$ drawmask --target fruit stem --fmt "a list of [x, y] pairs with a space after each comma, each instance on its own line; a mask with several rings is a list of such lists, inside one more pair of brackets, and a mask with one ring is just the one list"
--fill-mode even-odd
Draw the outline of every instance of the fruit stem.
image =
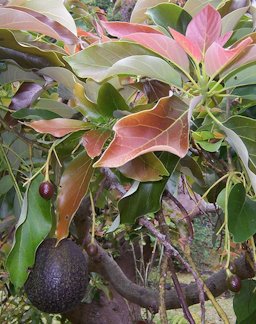
[[90, 200], [91, 204], [92, 218], [92, 228], [91, 239], [91, 243], [94, 244], [95, 234], [95, 215], [96, 217], [94, 202], [93, 197], [91, 191], [90, 192]]

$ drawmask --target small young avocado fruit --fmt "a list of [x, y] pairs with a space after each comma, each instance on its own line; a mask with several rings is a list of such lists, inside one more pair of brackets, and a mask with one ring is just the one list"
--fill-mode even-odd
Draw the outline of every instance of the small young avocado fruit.
[[41, 197], [47, 200], [51, 199], [53, 197], [54, 193], [54, 185], [49, 181], [45, 181], [41, 183], [39, 187], [39, 193]]
[[236, 274], [237, 270], [236, 264], [233, 262], [229, 264], [229, 270], [232, 272], [230, 273]]
[[36, 253], [36, 257], [34, 266], [25, 284], [25, 291], [31, 303], [40, 310], [47, 313], [61, 313], [66, 312], [74, 308], [84, 298], [88, 284], [88, 270], [86, 258], [79, 246], [69, 239], [65, 239], [59, 242], [56, 247], [56, 239], [46, 239], [39, 247]]
[[239, 292], [241, 290], [242, 282], [240, 278], [240, 277], [235, 274], [230, 274], [232, 275], [228, 276], [227, 281], [227, 286], [230, 291], [238, 293], [236, 292]]
[[86, 251], [89, 256], [93, 257], [97, 255], [98, 253], [98, 247], [97, 245], [93, 243], [89, 243], [86, 248]]

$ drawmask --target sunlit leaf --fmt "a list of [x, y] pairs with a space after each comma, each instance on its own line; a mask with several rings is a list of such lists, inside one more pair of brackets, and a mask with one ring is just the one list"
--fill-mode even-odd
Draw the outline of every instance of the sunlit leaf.
[[209, 4], [215, 8], [221, 3], [221, 0], [189, 0], [185, 2], [184, 8], [191, 16], [195, 16], [201, 10], [206, 6], [209, 5]]
[[76, 35], [76, 26], [74, 20], [71, 15], [66, 8], [63, 0], [43, 0], [45, 1], [37, 0], [26, 0], [26, 1], [22, 3], [22, 7], [34, 10], [50, 18], [55, 21], [59, 22], [61, 24], [69, 30], [74, 34]]
[[167, 151], [181, 157], [186, 155], [188, 148], [188, 134], [189, 130], [188, 117], [188, 106], [177, 97], [168, 97], [160, 99], [153, 109], [144, 111], [127, 116], [118, 121], [114, 126], [115, 136], [108, 148], [100, 159], [94, 165], [98, 167], [102, 166], [107, 167], [118, 167], [145, 153], [156, 151]]
[[229, 194], [228, 201], [228, 227], [230, 232], [232, 233], [234, 242], [240, 243], [245, 241], [249, 239], [253, 235], [256, 233], [256, 220], [255, 215], [256, 201], [251, 199], [246, 196], [246, 192], [244, 187], [240, 182], [232, 188]]
[[127, 177], [141, 182], [152, 181], [157, 181], [161, 180], [164, 176], [168, 176], [169, 174], [168, 172], [161, 161], [152, 153], [147, 153], [134, 159], [126, 163], [126, 164], [119, 168], [120, 171]]
[[211, 44], [220, 36], [221, 30], [221, 17], [217, 10], [216, 10], [210, 5], [208, 5], [198, 13], [191, 21], [188, 25], [186, 32], [186, 36], [194, 45], [200, 49], [201, 53], [205, 53]]
[[184, 9], [177, 5], [172, 3], [161, 3], [156, 6], [152, 8], [149, 8], [146, 12], [156, 25], [163, 27], [168, 30], [168, 26], [183, 34], [185, 34], [188, 23], [190, 22], [192, 18]]
[[101, 23], [110, 35], [120, 38], [133, 33], [144, 33], [163, 34], [160, 32], [156, 29], [147, 25], [140, 24], [136, 24], [125, 22], [115, 22], [101, 21]]
[[92, 165], [93, 161], [85, 152], [82, 152], [67, 166], [61, 178], [60, 183], [59, 190], [57, 198], [57, 206], [56, 210], [58, 217], [58, 221], [56, 233], [57, 239], [59, 241], [67, 237], [69, 232], [69, 227], [73, 217], [75, 213], [79, 207], [82, 200], [86, 194], [88, 190], [93, 171]]
[[133, 23], [143, 23], [147, 19], [146, 12], [148, 8], [152, 7], [161, 3], [170, 2], [170, 0], [137, 0], [131, 16], [130, 21]]
[[28, 269], [33, 266], [35, 257], [36, 250], [40, 244], [48, 234], [52, 226], [51, 203], [40, 196], [38, 189], [40, 184], [43, 180], [43, 176], [41, 175], [33, 180], [25, 196], [24, 197], [22, 209], [19, 221], [16, 226], [15, 241], [7, 260], [7, 268], [10, 274], [11, 281], [17, 289], [21, 288], [24, 284], [29, 274]]
[[[167, 182], [170, 177], [163, 177], [163, 179], [159, 181], [155, 182], [135, 182], [128, 192], [121, 199], [118, 204], [118, 208], [120, 213], [121, 223], [134, 223], [137, 218], [144, 215], [148, 213], [152, 213], [156, 212], [160, 209], [161, 205], [161, 198]], [[170, 175], [171, 175], [176, 168], [179, 158], [176, 156], [166, 152], [161, 154], [160, 159], [165, 166]]]
[[167, 36], [159, 34], [136, 33], [125, 36], [125, 38], [136, 42], [141, 45], [142, 45], [169, 60], [179, 67], [180, 67], [187, 72], [189, 72], [189, 61], [187, 56], [185, 52], [181, 46], [177, 42], [171, 38]]
[[29, 123], [25, 123], [25, 125], [30, 127], [34, 129], [36, 131], [40, 133], [48, 133], [56, 137], [61, 137], [67, 134], [81, 130], [89, 129], [88, 128], [88, 123], [79, 120], [60, 118], [54, 118], [56, 119], [46, 120], [34, 121]]
[[82, 138], [82, 143], [86, 150], [88, 155], [92, 158], [93, 158], [100, 155], [102, 151], [103, 147], [105, 143], [111, 135], [111, 131], [101, 128], [95, 130], [91, 130], [85, 133]]
[[76, 36], [63, 26], [41, 14], [31, 10], [20, 7], [12, 7], [14, 8], [6, 7], [0, 7], [0, 28], [14, 30], [25, 30], [37, 32], [63, 41], [68, 44], [73, 44], [77, 42]]

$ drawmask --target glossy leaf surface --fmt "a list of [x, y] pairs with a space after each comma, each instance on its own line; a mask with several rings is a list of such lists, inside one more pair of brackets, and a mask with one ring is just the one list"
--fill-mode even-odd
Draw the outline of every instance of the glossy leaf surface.
[[[151, 213], [157, 212], [161, 206], [161, 198], [167, 182], [170, 177], [163, 177], [163, 179], [159, 181], [155, 182], [146, 182], [142, 183], [138, 182], [135, 182], [128, 192], [123, 197], [118, 203], [118, 207], [120, 214], [121, 219], [121, 223], [134, 223], [138, 217]], [[176, 156], [166, 152], [161, 154], [160, 159], [164, 164], [170, 175], [172, 174], [176, 167], [179, 160], [180, 159]]]
[[105, 82], [100, 88], [98, 93], [97, 104], [97, 112], [98, 112], [103, 116], [113, 118], [113, 112], [117, 110], [125, 110], [129, 111], [129, 107], [124, 99], [115, 87], [109, 83]]
[[156, 151], [167, 151], [180, 157], [184, 157], [188, 149], [188, 134], [189, 130], [188, 117], [188, 106], [182, 101], [176, 97], [168, 97], [160, 99], [153, 109], [144, 111], [127, 116], [118, 121], [114, 126], [115, 136], [108, 148], [104, 153], [100, 160], [95, 163], [95, 166], [114, 167], [118, 167], [145, 153]]
[[33, 180], [24, 198], [21, 214], [17, 225], [16, 226], [15, 239], [14, 244], [7, 260], [7, 268], [10, 274], [10, 278], [16, 289], [22, 288], [29, 274], [28, 269], [33, 266], [35, 257], [36, 250], [40, 244], [48, 234], [51, 228], [52, 224], [51, 206], [49, 201], [46, 200], [41, 197], [38, 190], [40, 184], [43, 180], [43, 176], [41, 175]]
[[82, 200], [86, 194], [88, 190], [90, 182], [93, 172], [92, 164], [92, 160], [85, 152], [81, 152], [73, 161], [71, 161], [64, 171], [60, 181], [60, 187], [57, 198], [57, 206], [56, 210], [58, 218], [57, 228], [56, 233], [58, 241], [67, 237], [69, 233], [69, 227], [75, 213], [79, 207]]
[[147, 13], [149, 17], [153, 20], [155, 24], [160, 26], [163, 27], [168, 30], [169, 26], [170, 27], [174, 29], [183, 34], [185, 34], [187, 27], [188, 23], [190, 22], [192, 18], [184, 9], [177, 5], [172, 3], [161, 3], [156, 6], [152, 8], [149, 8], [146, 13]]

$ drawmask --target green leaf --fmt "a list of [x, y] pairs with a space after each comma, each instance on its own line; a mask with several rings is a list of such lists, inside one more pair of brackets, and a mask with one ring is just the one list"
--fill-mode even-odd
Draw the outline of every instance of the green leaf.
[[234, 96], [253, 101], [256, 100], [256, 85], [245, 85], [247, 86], [238, 87], [233, 90], [231, 94]]
[[256, 313], [256, 281], [254, 280], [248, 279], [242, 281], [242, 287], [239, 293], [235, 294], [233, 302], [234, 311], [236, 315], [237, 319], [237, 324], [251, 324], [255, 323]]
[[231, 189], [228, 200], [228, 223], [229, 231], [233, 234], [233, 238], [234, 242], [239, 242], [237, 243], [243, 242], [250, 238], [254, 234], [256, 233], [256, 220], [255, 216], [256, 202], [252, 200], [246, 196], [246, 192], [244, 187], [240, 182]]
[[7, 175], [3, 176], [0, 180], [0, 196], [4, 195], [13, 187], [13, 183], [12, 179], [10, 175]]
[[44, 50], [39, 48], [32, 44], [28, 46], [21, 45], [16, 39], [13, 33], [6, 29], [0, 29], [0, 36], [1, 34], [0, 43], [0, 59], [10, 59], [10, 57], [19, 64], [22, 68], [42, 68], [46, 66], [62, 66], [64, 65], [61, 60], [63, 54], [54, 51], [49, 49]]
[[183, 34], [185, 34], [188, 23], [191, 21], [192, 17], [182, 8], [174, 4], [170, 3], [162, 3], [160, 4], [147, 10], [146, 14], [147, 13], [156, 25], [163, 27], [168, 30], [168, 26]]
[[226, 122], [219, 126], [221, 130], [223, 130], [226, 135], [226, 141], [231, 145], [238, 155], [242, 162], [246, 170], [251, 182], [253, 188], [256, 193], [256, 175], [249, 167], [250, 162], [254, 164], [253, 166], [255, 169], [256, 155], [255, 156], [256, 149], [255, 140], [256, 120], [247, 117], [241, 116], [231, 116]]
[[206, 6], [209, 4], [211, 5], [215, 8], [223, 1], [221, 0], [189, 0], [185, 2], [184, 8], [192, 17], [194, 16], [201, 10]]
[[147, 19], [146, 12], [148, 8], [155, 6], [160, 3], [170, 2], [169, 1], [169, 0], [137, 0], [131, 16], [130, 21], [130, 22], [135, 23], [144, 23], [146, 20]]
[[222, 144], [223, 141], [221, 140], [217, 141], [216, 143], [212, 143], [207, 141], [196, 141], [196, 143], [198, 143], [205, 151], [210, 152], [217, 152], [220, 148]]
[[225, 86], [231, 88], [240, 86], [256, 84], [256, 66], [255, 64], [251, 64], [238, 69], [237, 69], [228, 75], [226, 79], [225, 77]]
[[21, 109], [16, 112], [12, 114], [12, 118], [13, 117], [17, 119], [24, 119], [39, 120], [41, 119], [48, 120], [56, 118], [60, 118], [61, 116], [53, 112], [46, 110], [39, 109], [35, 109], [23, 108], [25, 109]]
[[97, 105], [98, 105], [97, 110], [102, 116], [111, 117], [113, 118], [113, 112], [117, 110], [129, 110], [129, 106], [126, 103], [124, 99], [115, 87], [109, 83], [104, 83], [99, 90], [98, 94]]
[[64, 58], [72, 68], [75, 73], [80, 77], [85, 78], [91, 78], [95, 80], [103, 80], [107, 75], [110, 68], [117, 62], [125, 58], [135, 55], [150, 55], [160, 57], [148, 49], [147, 49], [140, 45], [131, 42], [125, 41], [120, 41], [116, 42], [108, 42], [100, 44], [96, 44], [88, 47], [81, 51], [71, 56]]
[[[130, 189], [122, 198], [118, 203], [118, 208], [120, 213], [121, 223], [129, 223], [131, 224], [135, 222], [137, 218], [146, 214], [156, 212], [160, 209], [161, 205], [160, 201], [167, 182], [170, 177], [163, 177], [163, 179], [157, 182], [146, 182], [142, 183], [138, 182], [134, 182], [133, 186]], [[170, 175], [172, 174], [176, 167], [179, 160], [179, 157], [166, 152], [161, 154], [160, 159], [165, 166]]]
[[43, 176], [41, 174], [33, 180], [24, 197], [22, 209], [19, 221], [16, 227], [15, 238], [14, 244], [7, 260], [7, 268], [10, 275], [10, 279], [16, 289], [22, 288], [28, 276], [28, 268], [33, 266], [34, 263], [36, 250], [40, 244], [46, 237], [51, 229], [52, 224], [51, 203], [40, 196], [38, 190], [40, 184], [43, 180]]

